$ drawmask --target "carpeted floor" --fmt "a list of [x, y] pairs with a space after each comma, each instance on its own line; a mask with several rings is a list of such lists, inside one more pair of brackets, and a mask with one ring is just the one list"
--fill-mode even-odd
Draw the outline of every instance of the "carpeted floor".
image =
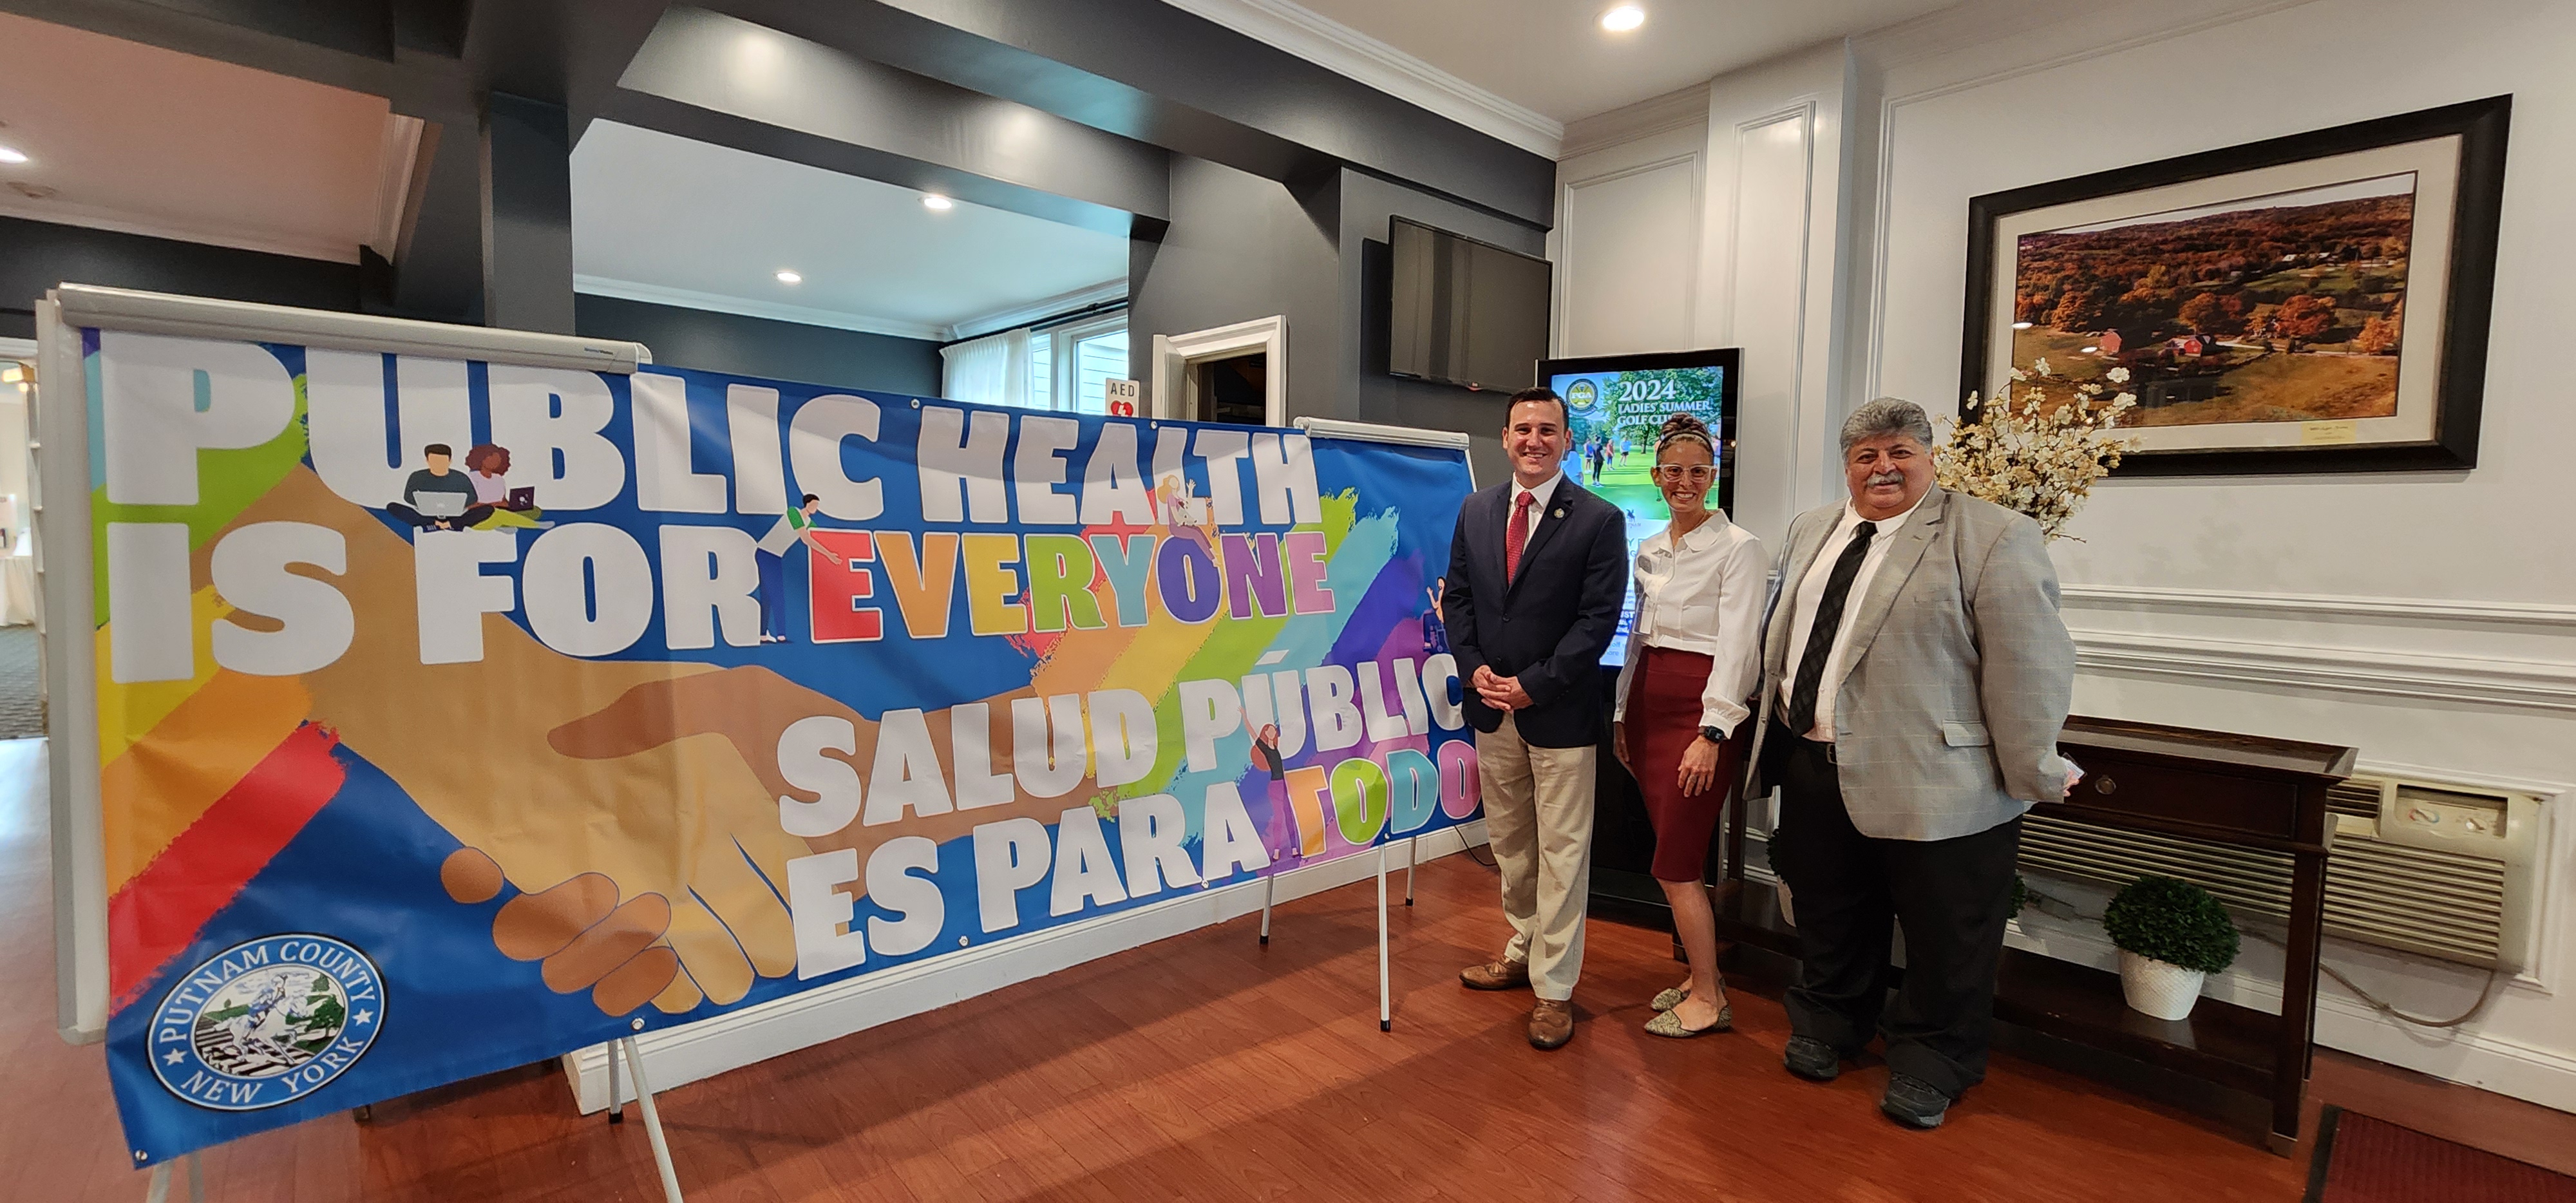
[[36, 628], [31, 625], [0, 627], [0, 739], [39, 737], [45, 734], [40, 685], [39, 653], [40, 641]]
[[2416, 1203], [2437, 1199], [2452, 1203], [2576, 1203], [2576, 1178], [2428, 1135], [2410, 1128], [2330, 1106], [2322, 1117], [2321, 1144], [2312, 1164], [2307, 1203]]

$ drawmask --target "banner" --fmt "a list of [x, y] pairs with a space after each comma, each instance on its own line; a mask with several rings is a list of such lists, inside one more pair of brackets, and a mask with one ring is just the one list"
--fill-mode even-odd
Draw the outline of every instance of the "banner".
[[1479, 807], [1475, 765], [1435, 599], [1467, 473], [1460, 451], [1322, 439], [1276, 430], [1018, 411], [657, 367], [629, 376], [87, 329], [102, 818], [109, 888], [109, 1070], [136, 1163], [875, 972], [1333, 858], [1470, 819]]

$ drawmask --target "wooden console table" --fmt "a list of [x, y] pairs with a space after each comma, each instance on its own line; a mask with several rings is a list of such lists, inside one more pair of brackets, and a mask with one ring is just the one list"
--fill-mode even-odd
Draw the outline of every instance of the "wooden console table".
[[[1997, 981], [1997, 1046], [2209, 1114], [2265, 1126], [2265, 1144], [2286, 1156], [2296, 1144], [2312, 1046], [2327, 851], [2327, 790], [2352, 772], [2356, 749], [2143, 723], [2076, 717], [2065, 728], [2060, 748], [2088, 773], [2067, 801], [2039, 805], [2033, 815], [2285, 854], [2292, 866], [2282, 1011], [2277, 1015], [2202, 997], [2188, 1020], [2165, 1022], [2126, 1008], [2116, 974], [2007, 947]], [[1774, 892], [1745, 882], [1741, 805], [1731, 807], [1725, 831], [1725, 878], [1717, 890], [1719, 936], [1735, 945], [1727, 959], [1758, 976], [1794, 971], [1798, 937], [1781, 919]]]

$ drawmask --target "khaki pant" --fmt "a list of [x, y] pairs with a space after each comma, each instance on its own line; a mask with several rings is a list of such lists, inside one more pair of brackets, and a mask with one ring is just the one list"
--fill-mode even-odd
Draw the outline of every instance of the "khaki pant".
[[1543, 1000], [1569, 1000], [1581, 968], [1591, 852], [1597, 747], [1553, 748], [1532, 746], [1520, 739], [1514, 719], [1506, 714], [1496, 732], [1476, 734], [1480, 786], [1491, 848], [1500, 870], [1503, 910], [1515, 933], [1504, 952], [1506, 959], [1528, 962], [1533, 994]]

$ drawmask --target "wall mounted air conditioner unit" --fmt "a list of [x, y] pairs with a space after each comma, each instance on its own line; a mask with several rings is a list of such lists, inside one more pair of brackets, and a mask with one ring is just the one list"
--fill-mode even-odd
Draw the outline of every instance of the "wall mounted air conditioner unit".
[[[2543, 867], [2542, 798], [2529, 793], [2389, 777], [2355, 776], [2334, 787], [2329, 796], [2331, 854], [2326, 878], [2325, 933], [2329, 936], [2468, 965], [2518, 972], [2529, 967], [2536, 950]], [[2290, 881], [2289, 856], [2161, 835], [2112, 830], [2033, 815], [2026, 818], [2021, 859], [2025, 869], [2119, 885], [2150, 872], [2200, 883], [2235, 911], [2277, 921], [2286, 920]]]

